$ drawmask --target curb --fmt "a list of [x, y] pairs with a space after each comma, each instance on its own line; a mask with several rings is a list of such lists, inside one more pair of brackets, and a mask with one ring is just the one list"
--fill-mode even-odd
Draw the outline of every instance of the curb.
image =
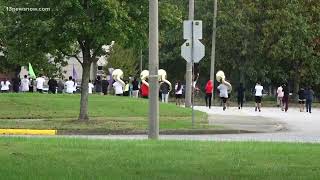
[[44, 130], [28, 129], [0, 129], [0, 134], [9, 135], [57, 135], [57, 130]]
[[[255, 131], [239, 130], [224, 129], [216, 130], [196, 129], [194, 130], [160, 130], [159, 134], [162, 135], [194, 135], [215, 134], [233, 134], [252, 133], [260, 133]], [[148, 134], [148, 130], [138, 130], [132, 131], [134, 130], [128, 130], [108, 131], [102, 131], [72, 130], [58, 130], [56, 135], [144, 135]]]

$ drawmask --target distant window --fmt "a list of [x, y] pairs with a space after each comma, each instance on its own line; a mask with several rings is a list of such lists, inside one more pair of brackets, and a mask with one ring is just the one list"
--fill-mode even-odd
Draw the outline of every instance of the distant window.
[[103, 66], [98, 66], [98, 70], [102, 70], [103, 68]]

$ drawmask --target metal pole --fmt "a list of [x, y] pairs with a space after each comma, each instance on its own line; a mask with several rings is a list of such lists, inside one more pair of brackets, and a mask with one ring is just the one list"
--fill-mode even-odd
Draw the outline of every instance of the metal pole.
[[158, 139], [159, 135], [159, 112], [158, 91], [158, 66], [159, 62], [158, 35], [158, 0], [149, 0], [149, 129], [148, 138], [151, 139]]
[[[215, 56], [216, 40], [216, 30], [217, 32], [216, 26], [217, 10], [217, 0], [214, 0], [214, 8], [213, 25], [212, 42], [211, 60], [210, 79], [210, 81], [211, 79], [214, 84], [215, 70]], [[214, 96], [212, 96], [212, 101], [214, 104]], [[214, 88], [213, 90], [212, 94], [214, 92]]]
[[191, 89], [192, 95], [192, 127], [194, 128], [195, 121], [194, 118], [194, 89], [195, 91], [194, 84], [194, 38], [193, 33], [194, 29], [194, 25], [192, 22], [191, 30], [192, 34], [191, 39], [192, 39], [191, 54], [192, 71], [192, 85]]
[[[191, 100], [192, 80], [192, 62], [187, 62], [186, 65], [186, 83], [185, 100], [185, 106], [187, 107], [191, 107]], [[189, 0], [189, 20], [194, 20], [194, 0]], [[192, 46], [193, 48], [193, 43]]]

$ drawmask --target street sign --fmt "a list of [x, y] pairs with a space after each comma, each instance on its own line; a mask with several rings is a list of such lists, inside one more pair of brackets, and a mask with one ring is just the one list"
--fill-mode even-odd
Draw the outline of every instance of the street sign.
[[[195, 40], [197, 41], [194, 41], [193, 55], [193, 59], [194, 63], [197, 63], [204, 57], [205, 53], [205, 47], [199, 40]], [[181, 47], [181, 56], [188, 62], [192, 62], [192, 42], [189, 40], [187, 40]]]
[[[184, 30], [183, 28], [183, 38], [186, 39], [192, 39], [192, 37], [195, 39], [202, 39], [202, 21], [196, 20], [198, 21], [194, 21], [188, 20], [186, 21], [184, 21], [183, 26]], [[193, 30], [193, 34], [192, 32]]]
[[183, 36], [186, 41], [181, 47], [181, 56], [188, 62], [192, 62], [197, 63], [204, 57], [205, 53], [205, 46], [198, 40], [203, 38], [202, 37], [202, 21], [193, 21], [187, 20], [189, 21], [184, 21], [183, 27], [184, 26]]

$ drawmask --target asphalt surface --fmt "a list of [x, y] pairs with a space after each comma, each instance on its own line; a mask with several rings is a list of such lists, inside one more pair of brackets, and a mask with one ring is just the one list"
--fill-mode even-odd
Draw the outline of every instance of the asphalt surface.
[[[277, 108], [263, 108], [261, 112], [255, 112], [253, 108], [246, 108], [239, 110], [236, 108], [230, 108], [225, 111], [223, 111], [221, 107], [213, 107], [210, 109], [206, 107], [197, 106], [195, 109], [208, 113], [209, 117], [212, 116], [227, 117], [224, 123], [232, 122], [229, 124], [235, 124], [235, 118], [229, 118], [231, 117], [235, 117], [239, 119], [245, 119], [249, 117], [251, 119], [247, 122], [253, 122], [258, 125], [260, 121], [265, 124], [272, 122], [271, 124], [280, 124], [285, 127], [281, 131], [259, 133], [237, 134], [228, 134], [206, 135], [161, 135], [160, 140], [185, 140], [208, 141], [256, 141], [265, 142], [269, 141], [276, 142], [297, 142], [320, 143], [320, 109], [314, 109], [312, 113], [301, 112], [296, 108], [290, 108], [288, 112], [284, 112]], [[74, 136], [22, 136], [25, 137], [35, 137], [39, 138], [46, 137], [74, 138], [93, 139], [123, 140], [143, 140], [149, 138], [145, 135], [108, 135], [90, 136], [82, 135]]]

